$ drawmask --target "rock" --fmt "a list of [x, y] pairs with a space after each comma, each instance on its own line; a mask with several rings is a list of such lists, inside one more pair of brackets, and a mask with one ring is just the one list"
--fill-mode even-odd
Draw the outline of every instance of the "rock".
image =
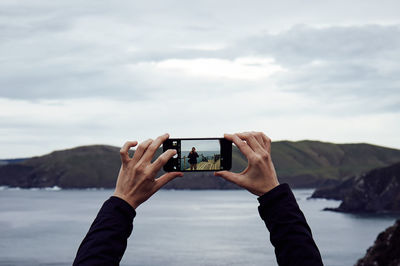
[[312, 198], [323, 198], [337, 200], [343, 200], [347, 194], [349, 194], [353, 187], [354, 183], [356, 179], [355, 177], [352, 177], [338, 184], [331, 186], [319, 188], [315, 190], [311, 197]]
[[397, 220], [395, 224], [387, 229], [383, 232], [379, 234], [373, 245], [367, 251], [366, 255], [362, 258], [357, 261], [356, 266], [400, 266], [400, 220]]
[[372, 170], [364, 174], [345, 181], [337, 186], [326, 189], [320, 189], [315, 192], [312, 197], [320, 197], [343, 200], [341, 204], [338, 208], [328, 210], [344, 212], [350, 212], [355, 213], [359, 212], [372, 213], [395, 213], [400, 212], [400, 163], [397, 163], [390, 166]]
[[358, 178], [354, 182], [353, 188], [344, 198], [342, 203], [338, 208], [339, 211], [350, 212], [371, 212], [375, 213], [386, 212], [400, 212], [400, 163], [395, 163], [397, 164], [382, 168], [373, 170]]

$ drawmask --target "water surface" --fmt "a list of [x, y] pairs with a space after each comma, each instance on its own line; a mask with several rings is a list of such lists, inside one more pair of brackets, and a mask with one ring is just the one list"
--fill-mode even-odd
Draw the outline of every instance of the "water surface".
[[[137, 209], [137, 215], [134, 221], [134, 229], [121, 265], [277, 265], [273, 249], [269, 241], [269, 234], [258, 214], [256, 197], [245, 191], [168, 191], [159, 192]], [[79, 245], [102, 203], [112, 194], [112, 190], [63, 190], [57, 191], [35, 190], [8, 190], [0, 190], [0, 265], [71, 265]], [[352, 265], [365, 254], [366, 249], [373, 243], [378, 233], [394, 223], [395, 217], [391, 216], [355, 215], [321, 211], [325, 207], [336, 207], [340, 202], [320, 199], [307, 200], [313, 190], [294, 190], [297, 199], [312, 229], [315, 240], [320, 249], [325, 265]]]

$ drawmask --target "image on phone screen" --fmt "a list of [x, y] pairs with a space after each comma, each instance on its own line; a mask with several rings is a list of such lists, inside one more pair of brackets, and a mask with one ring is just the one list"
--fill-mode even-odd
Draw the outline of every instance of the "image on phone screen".
[[[169, 139], [163, 144], [164, 150], [171, 149], [177, 149], [177, 154], [165, 165], [164, 170], [169, 171], [180, 171], [184, 172], [195, 171], [217, 171], [227, 169], [226, 165], [231, 160], [229, 154], [229, 148], [232, 144], [224, 139], [213, 138], [215, 139]], [[224, 160], [228, 161], [226, 164]]]
[[201, 141], [197, 140], [181, 140], [181, 146], [180, 171], [206, 170], [220, 170], [220, 164], [221, 156], [220, 145], [218, 140], [205, 140]]

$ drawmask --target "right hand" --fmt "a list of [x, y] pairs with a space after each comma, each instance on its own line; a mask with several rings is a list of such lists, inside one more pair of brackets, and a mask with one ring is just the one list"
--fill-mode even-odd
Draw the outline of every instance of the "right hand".
[[223, 171], [215, 172], [214, 175], [219, 176], [244, 188], [256, 195], [260, 196], [264, 194], [279, 185], [275, 169], [271, 157], [271, 141], [263, 132], [244, 132], [246, 133], [226, 134], [224, 136], [225, 138], [233, 142], [246, 157], [248, 161], [248, 166], [242, 173], [235, 173], [227, 171]]

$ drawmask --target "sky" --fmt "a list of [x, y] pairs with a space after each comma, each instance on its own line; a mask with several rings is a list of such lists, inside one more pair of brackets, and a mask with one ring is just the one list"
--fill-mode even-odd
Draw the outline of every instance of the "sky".
[[0, 158], [28, 157], [82, 145], [101, 144], [120, 146], [127, 140], [143, 141], [168, 132], [173, 137], [220, 137], [226, 132], [263, 131], [274, 141], [308, 139], [339, 143], [365, 142], [400, 149], [400, 2], [396, 0], [359, 1], [327, 0], [238, 1], [230, 0], [179, 1], [163, 0], [153, 1], [1, 0], [0, 5]]
[[203, 140], [199, 141], [191, 140], [183, 140], [181, 143], [181, 149], [182, 153], [183, 151], [187, 152], [192, 150], [192, 147], [196, 147], [195, 148], [198, 153], [201, 153], [203, 151], [215, 151], [220, 152], [220, 144], [218, 140]]

